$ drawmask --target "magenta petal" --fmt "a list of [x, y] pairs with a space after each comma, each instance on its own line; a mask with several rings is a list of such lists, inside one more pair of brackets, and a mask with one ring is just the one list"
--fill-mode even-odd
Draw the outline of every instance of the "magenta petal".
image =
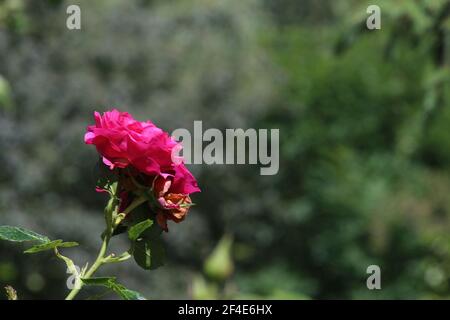
[[176, 155], [182, 146], [165, 132], [156, 126], [150, 121], [141, 122], [137, 121], [128, 113], [113, 109], [102, 114], [98, 112], [94, 112], [95, 124], [88, 127], [84, 137], [85, 144], [94, 144], [98, 152], [102, 157], [103, 161], [110, 169], [119, 168], [126, 168], [129, 164], [142, 173], [151, 177], [160, 176], [164, 179], [170, 179], [171, 183], [164, 184], [162, 192], [189, 194], [200, 191], [196, 180], [182, 162], [183, 158]]

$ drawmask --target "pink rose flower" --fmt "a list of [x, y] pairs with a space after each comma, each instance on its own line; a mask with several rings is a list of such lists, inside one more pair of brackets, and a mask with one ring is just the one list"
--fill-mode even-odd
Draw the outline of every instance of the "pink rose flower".
[[131, 164], [140, 171], [147, 174], [157, 174], [161, 172], [161, 166], [170, 167], [172, 163], [171, 158], [171, 151], [177, 144], [164, 132], [150, 121], [142, 122], [134, 120], [128, 112], [120, 112], [114, 109], [101, 115], [97, 112], [94, 113], [95, 119], [95, 125], [88, 126], [84, 139], [86, 144], [94, 144], [102, 157], [104, 163], [112, 169], [116, 167], [121, 168], [125, 168]]
[[[183, 219], [190, 204], [189, 194], [200, 191], [196, 180], [184, 164], [181, 157], [172, 157], [182, 146], [150, 121], [140, 122], [136, 120], [128, 113], [114, 110], [101, 113], [94, 112], [95, 125], [88, 126], [84, 139], [86, 144], [94, 144], [104, 163], [112, 170], [116, 168], [122, 169], [128, 168], [144, 177], [146, 181], [151, 181], [148, 186], [158, 188], [157, 193], [161, 192], [159, 181], [165, 181], [170, 187], [160, 196], [167, 202], [160, 202], [162, 211], [168, 214], [167, 218], [178, 222]], [[157, 222], [167, 231], [167, 224], [162, 222], [167, 220], [162, 219], [160, 214]]]

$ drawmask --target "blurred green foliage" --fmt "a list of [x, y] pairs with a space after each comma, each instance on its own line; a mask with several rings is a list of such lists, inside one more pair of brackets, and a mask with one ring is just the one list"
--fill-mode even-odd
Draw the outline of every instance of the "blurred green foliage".
[[[285, 0], [241, 1], [237, 0], [123, 1], [69, 1], [82, 7], [82, 31], [68, 31], [65, 26], [67, 1], [40, 1], [0, 0], [0, 191], [0, 224], [20, 225], [56, 238], [72, 239], [88, 246], [72, 249], [76, 262], [92, 258], [99, 243], [104, 198], [94, 192], [95, 151], [83, 145], [82, 138], [86, 125], [92, 122], [92, 111], [115, 107], [132, 112], [138, 119], [150, 119], [168, 131], [181, 127], [191, 128], [193, 120], [202, 120], [204, 128], [280, 128], [280, 173], [275, 176], [259, 176], [258, 168], [250, 166], [191, 166], [203, 190], [185, 222], [174, 226], [164, 238], [168, 247], [167, 266], [147, 273], [131, 265], [117, 266], [120, 281], [152, 298], [269, 298], [292, 299], [323, 298], [449, 298], [450, 265], [450, 144], [449, 49], [450, 5], [448, 0], [421, 1]], [[0, 242], [0, 286], [11, 284], [22, 298], [59, 298], [66, 292], [64, 267], [47, 255], [23, 258], [20, 249]], [[368, 2], [380, 5], [382, 14], [381, 30], [371, 31], [364, 28]], [[382, 271], [381, 291], [366, 289], [366, 267], [377, 263]], [[119, 238], [115, 244], [119, 249], [126, 244]]]

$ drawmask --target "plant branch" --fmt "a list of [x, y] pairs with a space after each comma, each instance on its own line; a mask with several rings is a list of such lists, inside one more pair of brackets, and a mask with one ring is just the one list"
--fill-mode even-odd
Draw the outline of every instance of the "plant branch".
[[[108, 221], [112, 221], [112, 217], [117, 216], [118, 206], [119, 205], [116, 200], [116, 196], [113, 194], [105, 209], [105, 212], [107, 224], [107, 228], [104, 233], [103, 237], [103, 241], [98, 255], [92, 266], [88, 269], [84, 275], [82, 275], [84, 279], [88, 279], [92, 277], [97, 270], [104, 264], [110, 263], [121, 262], [127, 260], [132, 256], [127, 252], [118, 257], [114, 257], [113, 255], [106, 256], [107, 249], [111, 238], [115, 228], [119, 224], [115, 221], [114, 225], [108, 225]], [[77, 278], [78, 282], [74, 289], [67, 295], [66, 300], [73, 300], [78, 293], [83, 288], [84, 284], [80, 278], [79, 280], [80, 274]], [[124, 212], [124, 217], [134, 209], [146, 201], [146, 197], [139, 197], [134, 200], [127, 208]]]

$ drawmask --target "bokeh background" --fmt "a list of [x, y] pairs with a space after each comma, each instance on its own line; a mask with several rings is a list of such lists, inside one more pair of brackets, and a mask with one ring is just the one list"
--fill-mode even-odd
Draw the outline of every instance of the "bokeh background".
[[[64, 251], [79, 264], [93, 260], [100, 244], [105, 196], [94, 192], [96, 155], [94, 148], [83, 144], [83, 135], [94, 110], [102, 111], [115, 107], [132, 113], [138, 120], [150, 119], [169, 132], [177, 128], [191, 128], [194, 120], [203, 120], [203, 128], [280, 128], [280, 170], [277, 176], [259, 176], [259, 166], [190, 165], [204, 192], [194, 195], [195, 206], [184, 223], [173, 225], [164, 237], [168, 253], [166, 265], [155, 271], [142, 271], [133, 261], [104, 268], [100, 275], [117, 274], [120, 282], [152, 299], [199, 298], [385, 299], [429, 299], [450, 297], [450, 90], [450, 0], [363, 1], [359, 0], [127, 0], [68, 1], [56, 0], [0, 0], [0, 224], [23, 226], [54, 238], [80, 242], [82, 246]], [[22, 299], [58, 299], [67, 294], [65, 266], [50, 253], [23, 255], [24, 246], [0, 241], [0, 286], [13, 285]], [[66, 28], [66, 7], [73, 3], [81, 6], [82, 30], [72, 32]], [[367, 5], [376, 3], [381, 9], [381, 30], [369, 31], [365, 26]], [[380, 265], [382, 290], [367, 290], [367, 267], [373, 264]], [[118, 251], [126, 245], [126, 239], [117, 236], [112, 245]], [[86, 298], [96, 291], [87, 290], [79, 298]]]

